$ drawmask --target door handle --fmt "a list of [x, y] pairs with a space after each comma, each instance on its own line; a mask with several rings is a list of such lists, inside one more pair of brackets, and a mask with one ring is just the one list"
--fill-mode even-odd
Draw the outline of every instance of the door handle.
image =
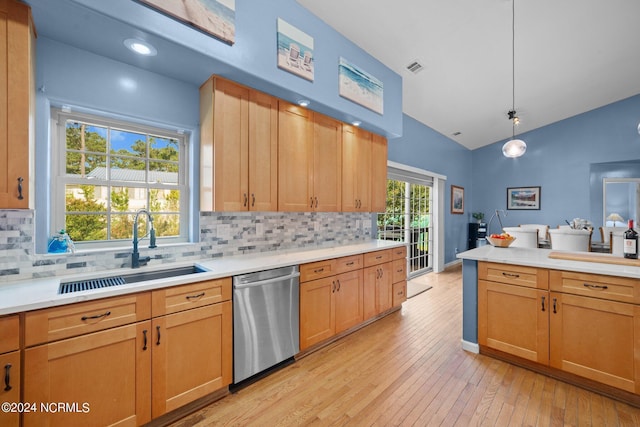
[[23, 188], [22, 184], [24, 180], [22, 177], [18, 177], [17, 179], [18, 183], [18, 198], [19, 200], [23, 200], [24, 198], [22, 192], [23, 194]]
[[156, 345], [160, 345], [160, 341], [161, 335], [160, 330], [160, 326], [158, 326], [156, 327], [157, 331], [157, 340]]
[[545, 298], [543, 295], [541, 298], [542, 311], [544, 312], [545, 310]]
[[10, 384], [10, 370], [12, 366], [9, 362], [5, 366], [5, 379], [4, 377], [5, 386], [4, 391], [9, 391], [13, 388], [12, 387]]
[[146, 351], [147, 349], [147, 330], [143, 330], [143, 351]]
[[557, 313], [557, 299], [555, 298], [553, 298], [553, 313]]

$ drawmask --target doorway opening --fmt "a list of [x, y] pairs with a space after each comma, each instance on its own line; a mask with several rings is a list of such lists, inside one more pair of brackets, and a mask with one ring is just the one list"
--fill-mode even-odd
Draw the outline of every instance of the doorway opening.
[[407, 265], [408, 278], [411, 278], [433, 270], [432, 254], [430, 250], [433, 246], [433, 241], [431, 229], [432, 219], [431, 209], [432, 205], [432, 186], [425, 183], [414, 183], [399, 179], [390, 178], [387, 182], [387, 196], [386, 211], [378, 215], [377, 221], [378, 239], [401, 241], [408, 244]]

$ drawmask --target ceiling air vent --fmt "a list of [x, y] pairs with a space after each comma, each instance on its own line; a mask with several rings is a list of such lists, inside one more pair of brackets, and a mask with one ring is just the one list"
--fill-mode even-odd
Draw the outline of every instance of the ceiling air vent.
[[422, 70], [424, 68], [422, 64], [417, 60], [416, 60], [412, 62], [405, 68], [411, 72], [415, 74]]

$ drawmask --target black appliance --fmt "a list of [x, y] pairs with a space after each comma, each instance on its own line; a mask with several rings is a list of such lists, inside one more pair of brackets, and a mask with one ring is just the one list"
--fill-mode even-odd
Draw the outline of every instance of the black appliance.
[[486, 243], [487, 228], [487, 224], [483, 222], [474, 222], [468, 224], [468, 242], [467, 249], [473, 249], [480, 246], [484, 246]]

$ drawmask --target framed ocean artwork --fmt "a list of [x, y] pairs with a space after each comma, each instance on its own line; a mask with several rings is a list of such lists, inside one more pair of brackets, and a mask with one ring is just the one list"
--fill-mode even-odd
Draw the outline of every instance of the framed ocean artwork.
[[235, 0], [183, 0], [179, 1], [173, 0], [137, 0], [137, 1], [166, 14], [184, 23], [192, 26], [213, 36], [218, 39], [231, 45], [235, 42]]
[[513, 187], [507, 188], [507, 210], [540, 210], [541, 192], [541, 186], [536, 186], [534, 187]]
[[310, 81], [314, 81], [314, 61], [313, 57], [314, 41], [312, 37], [278, 17], [277, 22], [277, 58], [278, 67]]
[[339, 95], [379, 114], [383, 115], [383, 82], [341, 57], [339, 61]]

